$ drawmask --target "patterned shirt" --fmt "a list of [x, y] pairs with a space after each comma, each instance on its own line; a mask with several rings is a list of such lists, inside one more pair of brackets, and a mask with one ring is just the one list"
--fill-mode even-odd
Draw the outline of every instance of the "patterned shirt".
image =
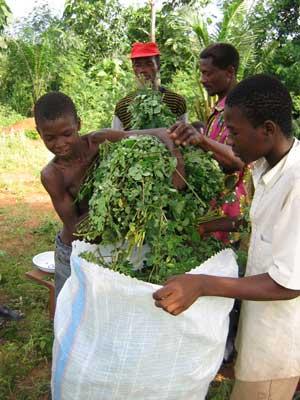
[[[212, 113], [209, 118], [205, 130], [205, 135], [211, 139], [223, 144], [226, 144], [226, 142], [229, 132], [224, 122], [224, 110], [226, 98], [227, 97], [223, 97], [214, 107]], [[246, 195], [246, 191], [244, 183], [245, 171], [240, 171], [229, 176], [235, 177], [235, 182], [234, 189], [230, 196], [224, 194], [225, 200], [224, 204], [222, 206], [222, 210], [225, 215], [231, 217], [238, 217], [241, 213], [240, 200]], [[218, 239], [226, 243], [229, 239], [229, 235], [228, 232], [215, 232], [214, 236]]]
[[[185, 99], [182, 96], [163, 87], [160, 87], [159, 90], [163, 95], [162, 97], [163, 101], [169, 108], [174, 115], [178, 117], [178, 119], [186, 114], [187, 110], [186, 103]], [[131, 130], [131, 120], [132, 116], [128, 109], [129, 106], [132, 102], [136, 95], [136, 92], [134, 92], [125, 97], [118, 102], [115, 108], [115, 116], [119, 119], [122, 124], [124, 130]]]

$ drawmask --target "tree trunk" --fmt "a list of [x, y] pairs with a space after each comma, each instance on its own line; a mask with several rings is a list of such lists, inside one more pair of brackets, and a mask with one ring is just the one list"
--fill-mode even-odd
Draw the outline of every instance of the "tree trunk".
[[155, 32], [156, 18], [155, 1], [156, 0], [149, 0], [151, 9], [151, 33], [150, 40], [153, 42], [155, 42]]

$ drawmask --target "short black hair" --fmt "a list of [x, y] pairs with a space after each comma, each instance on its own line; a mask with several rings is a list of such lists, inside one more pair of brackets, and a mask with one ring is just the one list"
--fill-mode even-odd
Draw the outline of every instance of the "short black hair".
[[209, 46], [203, 50], [200, 54], [200, 59], [204, 59], [211, 58], [213, 65], [219, 68], [224, 70], [230, 66], [233, 66], [236, 74], [238, 70], [239, 66], [240, 59], [239, 54], [236, 48], [230, 44], [226, 43], [216, 43]]
[[239, 108], [255, 128], [263, 124], [266, 120], [270, 120], [276, 123], [281, 129], [284, 135], [288, 137], [292, 137], [292, 100], [288, 91], [279, 79], [273, 76], [265, 74], [258, 74], [241, 81], [228, 95], [226, 99], [226, 106], [232, 107], [235, 106]]
[[37, 126], [41, 121], [50, 120], [52, 121], [66, 115], [70, 115], [74, 117], [75, 121], [79, 120], [78, 119], [77, 111], [75, 105], [70, 97], [61, 92], [49, 92], [38, 99], [34, 106], [34, 117]]

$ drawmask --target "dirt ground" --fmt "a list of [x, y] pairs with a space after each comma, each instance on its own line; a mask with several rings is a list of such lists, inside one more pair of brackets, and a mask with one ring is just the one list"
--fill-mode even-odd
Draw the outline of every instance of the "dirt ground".
[[4, 128], [1, 128], [1, 131], [7, 133], [24, 131], [25, 130], [34, 130], [35, 128], [35, 123], [34, 118], [27, 118], [23, 120]]

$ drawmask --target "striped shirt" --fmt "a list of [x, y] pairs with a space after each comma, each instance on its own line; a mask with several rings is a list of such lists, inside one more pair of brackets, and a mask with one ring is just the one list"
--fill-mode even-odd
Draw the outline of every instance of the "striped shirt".
[[[173, 114], [179, 118], [183, 116], [187, 112], [186, 101], [182, 96], [163, 87], [160, 87], [159, 90], [163, 94], [162, 99], [165, 104], [166, 104]], [[131, 120], [132, 116], [128, 109], [128, 108], [136, 96], [136, 92], [133, 92], [119, 101], [115, 108], [115, 116], [121, 121], [124, 130], [131, 130]]]

